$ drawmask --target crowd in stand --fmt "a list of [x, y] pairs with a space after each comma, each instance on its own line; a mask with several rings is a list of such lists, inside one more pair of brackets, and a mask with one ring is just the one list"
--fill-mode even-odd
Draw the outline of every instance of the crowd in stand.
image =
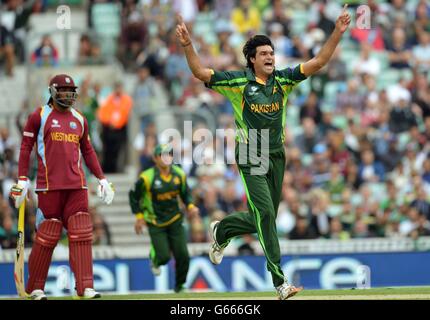
[[[287, 159], [281, 203], [278, 213], [277, 226], [282, 239], [340, 239], [382, 237], [417, 237], [430, 235], [430, 4], [425, 0], [407, 1], [402, 0], [382, 1], [369, 0], [367, 4], [371, 13], [371, 29], [360, 28], [353, 20], [349, 31], [326, 68], [298, 86], [288, 100], [286, 139]], [[156, 116], [156, 110], [166, 115], [175, 106], [188, 112], [193, 121], [200, 110], [205, 109], [216, 119], [217, 129], [233, 129], [234, 123], [232, 106], [225, 98], [207, 89], [190, 74], [182, 49], [173, 35], [177, 12], [182, 15], [193, 35], [195, 45], [203, 64], [217, 70], [235, 70], [243, 68], [245, 63], [241, 50], [245, 40], [253, 34], [263, 33], [270, 36], [275, 46], [277, 68], [292, 67], [313, 57], [333, 30], [335, 20], [345, 2], [355, 17], [357, 5], [356, 1], [302, 1], [279, 0], [267, 1], [193, 0], [123, 1], [121, 8], [121, 33], [118, 39], [117, 57], [128, 73], [135, 75], [136, 83], [133, 91], [120, 94], [122, 88], [116, 87], [110, 99], [99, 98], [100, 88], [89, 79], [81, 85], [81, 95], [78, 105], [100, 136], [99, 151], [102, 157], [108, 139], [124, 139], [120, 132], [126, 126], [131, 102], [134, 114], [145, 114], [141, 122], [141, 133], [136, 137], [128, 137], [128, 141], [138, 150], [141, 171], [152, 165], [151, 156], [155, 144], [165, 142], [161, 128], [166, 124]], [[207, 242], [207, 227], [210, 221], [236, 211], [247, 210], [245, 191], [236, 167], [232, 162], [234, 158], [234, 134], [227, 130], [227, 135], [215, 135], [214, 143], [203, 149], [201, 165], [189, 158], [199, 141], [183, 140], [180, 145], [181, 157], [176, 159], [190, 177], [190, 185], [203, 218], [201, 224], [189, 225], [190, 242]], [[54, 47], [44, 38], [34, 55], [34, 63], [57, 63]], [[123, 103], [125, 120], [113, 130], [117, 137], [111, 137], [113, 124], [109, 118], [109, 104], [119, 100]], [[0, 239], [11, 229], [11, 212], [3, 189]], [[82, 55], [100, 56], [98, 44], [84, 34], [81, 39]], [[7, 142], [1, 142], [2, 172], [16, 164], [8, 164]], [[169, 121], [180, 130], [183, 126], [182, 116]], [[192, 123], [194, 132], [206, 124], [196, 120]], [[110, 173], [117, 170], [114, 164], [104, 164]], [[252, 237], [243, 237], [245, 252]], [[100, 1], [90, 1], [89, 12]], [[127, 97], [114, 100], [115, 92]], [[217, 155], [224, 161], [214, 161]], [[112, 149], [116, 143], [107, 143]], [[0, 180], [5, 181], [5, 172]]]

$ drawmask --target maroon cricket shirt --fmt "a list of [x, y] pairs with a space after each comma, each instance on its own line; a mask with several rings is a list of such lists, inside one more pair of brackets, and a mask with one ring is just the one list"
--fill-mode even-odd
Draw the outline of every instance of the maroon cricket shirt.
[[29, 117], [24, 129], [19, 158], [19, 167], [18, 172], [19, 176], [28, 176], [30, 155], [35, 142], [38, 161], [37, 183], [36, 191], [60, 190], [65, 189], [83, 189], [87, 188], [82, 159], [84, 159], [87, 166], [94, 175], [99, 179], [103, 178], [103, 173], [94, 150], [91, 144], [88, 132], [88, 125], [87, 121], [83, 115], [71, 107], [67, 112], [61, 112], [48, 105], [36, 109]]

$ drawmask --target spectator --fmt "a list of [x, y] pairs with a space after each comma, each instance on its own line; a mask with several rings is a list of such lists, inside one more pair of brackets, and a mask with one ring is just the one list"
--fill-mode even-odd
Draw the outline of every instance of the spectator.
[[361, 115], [361, 120], [360, 118], [361, 126], [364, 128], [372, 127], [376, 127], [379, 121], [380, 115], [380, 110], [377, 104], [377, 100], [376, 99], [369, 96], [366, 100], [364, 107], [363, 113]]
[[353, 227], [352, 236], [354, 238], [367, 238], [371, 237], [371, 235], [368, 229], [368, 225], [362, 220], [356, 220]]
[[191, 72], [187, 66], [186, 59], [184, 55], [183, 50], [172, 40], [170, 48], [170, 53], [166, 60], [164, 71], [164, 74], [167, 81], [168, 87], [171, 92], [177, 92], [176, 94], [172, 94], [172, 100], [174, 104], [180, 96], [186, 86], [189, 82], [191, 77]]
[[302, 158], [301, 150], [295, 147], [287, 151], [287, 169], [291, 172], [294, 183], [295, 188], [300, 192], [308, 192], [312, 185], [312, 174], [309, 168], [307, 168], [303, 165]]
[[406, 98], [400, 98], [395, 104], [390, 112], [389, 121], [389, 127], [391, 132], [396, 134], [404, 132], [409, 130], [412, 126], [416, 126], [417, 124], [416, 116], [412, 111], [409, 100]]
[[292, 231], [290, 232], [289, 237], [290, 240], [297, 240], [314, 239], [318, 236], [310, 225], [305, 217], [300, 217], [296, 222], [296, 224]]
[[5, 198], [0, 193], [0, 248], [6, 249], [10, 249], [16, 247], [16, 237], [17, 235], [16, 230], [14, 227], [12, 216], [12, 211]]
[[156, 120], [151, 113], [162, 108], [166, 108], [168, 106], [167, 95], [162, 85], [162, 83], [151, 75], [149, 66], [143, 65], [138, 69], [137, 76], [137, 82], [134, 91], [133, 97], [135, 113], [141, 117], [141, 129], [144, 130], [148, 124]]
[[389, 52], [389, 57], [390, 67], [395, 69], [399, 69], [410, 68], [410, 61], [412, 61], [412, 57], [409, 45], [407, 43], [406, 34], [404, 30], [400, 28], [395, 28], [392, 32], [390, 43], [387, 47]]
[[203, 243], [207, 242], [206, 233], [204, 225], [201, 219], [194, 219], [191, 221], [190, 228], [190, 242], [195, 243]]
[[143, 49], [147, 42], [148, 32], [142, 16], [137, 10], [131, 12], [125, 19], [121, 33], [121, 47], [120, 58], [124, 65], [126, 70], [130, 70], [135, 66], [134, 64], [139, 54]]
[[336, 105], [336, 110], [340, 113], [351, 112], [351, 111], [355, 114], [359, 112], [363, 109], [364, 103], [364, 97], [359, 91], [360, 80], [354, 78], [349, 80], [348, 79], [347, 87], [347, 91], [337, 94]]
[[15, 51], [13, 35], [4, 26], [0, 24], [0, 58], [4, 57], [4, 58], [6, 62], [6, 74], [7, 76], [12, 77], [13, 75], [13, 71], [15, 63]]
[[341, 203], [342, 199], [342, 195], [346, 187], [345, 185], [344, 178], [340, 173], [340, 170], [338, 165], [335, 164], [331, 166], [330, 171], [330, 178], [329, 180], [324, 187], [325, 190], [327, 190], [330, 196], [330, 199], [333, 204], [337, 204]]
[[418, 73], [416, 76], [416, 83], [412, 91], [412, 109], [415, 105], [419, 107], [421, 111], [420, 112], [423, 119], [430, 117], [430, 87], [429, 82], [425, 73]]
[[429, 185], [430, 185], [430, 160], [428, 157], [423, 163], [423, 171], [422, 176], [423, 182]]
[[399, 229], [400, 233], [404, 236], [408, 236], [415, 230], [419, 227], [420, 219], [420, 215], [417, 208], [413, 207], [406, 208], [406, 210], [407, 215], [403, 217], [402, 216], [402, 221], [400, 222]]
[[266, 34], [269, 34], [270, 29], [273, 24], [280, 24], [282, 27], [282, 34], [287, 37], [291, 36], [290, 35], [290, 26], [291, 22], [286, 13], [284, 2], [281, 0], [274, 0], [272, 6], [268, 8], [264, 14], [264, 19], [266, 27]]
[[300, 109], [300, 122], [303, 123], [304, 118], [312, 118], [315, 124], [318, 126], [321, 124], [322, 120], [322, 112], [320, 108], [320, 105], [318, 97], [316, 93], [317, 92], [311, 91], [305, 103]]
[[214, 5], [215, 11], [217, 14], [217, 18], [224, 19], [229, 19], [232, 11], [233, 10], [235, 5], [234, 1], [228, 0], [214, 0]]
[[114, 92], [108, 96], [104, 104], [102, 104], [98, 110], [97, 116], [102, 126], [103, 158], [103, 169], [105, 173], [113, 173], [118, 172], [118, 158], [122, 150], [125, 150], [125, 143], [127, 140], [127, 126], [131, 109], [133, 104], [133, 99], [123, 91], [123, 86], [121, 83], [117, 82], [114, 87]]
[[354, 73], [359, 74], [357, 75], [365, 74], [369, 74], [375, 76], [379, 74], [381, 68], [380, 63], [377, 59], [370, 56], [372, 48], [371, 47], [369, 43], [361, 43], [361, 48], [360, 55], [359, 59], [354, 62], [354, 68], [353, 66]]
[[424, 188], [420, 188], [418, 191], [418, 195], [416, 197], [410, 204], [411, 207], [416, 208], [420, 215], [424, 216], [427, 220], [430, 220], [430, 203], [428, 200], [427, 194]]
[[41, 43], [35, 50], [31, 56], [31, 62], [39, 67], [48, 66], [53, 67], [58, 65], [59, 56], [57, 48], [54, 45], [49, 35], [44, 35], [42, 38]]
[[345, 185], [349, 188], [353, 190], [357, 190], [359, 186], [360, 183], [358, 173], [359, 175], [358, 167], [354, 161], [352, 160], [354, 159], [348, 159], [345, 171], [346, 171], [345, 178]]
[[388, 147], [386, 151], [381, 153], [377, 156], [381, 161], [386, 171], [389, 172], [393, 171], [397, 165], [401, 160], [403, 155], [398, 149], [398, 140], [396, 136], [394, 135], [390, 135], [388, 141]]
[[347, 68], [346, 64], [341, 58], [341, 48], [339, 45], [335, 50], [333, 54], [332, 58], [329, 62], [327, 68], [327, 72], [328, 80], [331, 81], [339, 81], [346, 82], [347, 76]]
[[331, 220], [330, 225], [330, 234], [329, 232], [330, 239], [341, 240], [349, 240], [350, 238], [350, 234], [346, 231], [343, 229], [343, 225], [338, 217], [336, 217]]
[[404, 168], [405, 171], [407, 175], [411, 177], [414, 173], [421, 173], [423, 166], [423, 164], [426, 158], [426, 154], [422, 152], [419, 151], [419, 147], [412, 142], [413, 143], [409, 143], [406, 147], [406, 151], [405, 155], [402, 160]]
[[310, 229], [315, 231], [317, 237], [329, 238], [331, 217], [328, 213], [328, 208], [330, 201], [328, 194], [324, 191], [320, 189], [314, 189], [311, 193], [310, 205], [309, 209], [310, 217]]
[[241, 34], [245, 35], [249, 32], [259, 32], [261, 24], [261, 19], [259, 10], [254, 6], [251, 0], [240, 0], [238, 5], [231, 13], [231, 20], [237, 32]]
[[429, 11], [430, 11], [428, 2], [424, 0], [421, 0], [417, 5], [415, 11], [415, 20], [413, 23], [414, 30], [416, 35], [418, 35], [423, 32], [430, 32], [430, 15]]
[[199, 110], [201, 108], [205, 108], [210, 109], [210, 107], [213, 103], [213, 97], [208, 91], [204, 89], [204, 85], [199, 80], [194, 77], [191, 77], [190, 81], [187, 87], [185, 87], [183, 91], [183, 95], [179, 98], [178, 103], [179, 105], [183, 106], [186, 110], [195, 111]]
[[430, 223], [428, 219], [424, 216], [422, 214], [419, 218], [417, 227], [412, 231], [411, 231], [409, 235], [411, 238], [416, 240], [418, 238], [422, 236], [430, 236]]
[[319, 129], [321, 133], [324, 137], [328, 138], [329, 133], [337, 130], [337, 129], [333, 124], [333, 113], [330, 111], [323, 111], [322, 116], [322, 121], [320, 125], [319, 124]]
[[253, 247], [252, 243], [256, 240], [253, 235], [247, 234], [248, 235], [244, 235], [240, 238], [244, 241], [243, 242], [238, 248], [238, 255], [241, 256], [254, 256], [255, 254], [255, 250]]
[[304, 118], [302, 122], [303, 129], [303, 133], [297, 136], [295, 140], [295, 145], [299, 148], [302, 153], [307, 154], [311, 154], [315, 146], [321, 141], [321, 137], [315, 124], [314, 120], [311, 118]]
[[92, 217], [93, 229], [94, 227], [93, 234], [93, 245], [108, 245], [108, 246], [112, 244], [111, 239], [111, 235], [109, 229], [109, 227], [105, 220], [104, 220], [100, 214], [98, 214], [96, 208], [92, 207], [94, 208], [90, 208], [90, 213]]
[[100, 48], [95, 42], [91, 40], [90, 36], [83, 34], [80, 39], [79, 43], [78, 56], [78, 64], [83, 65], [98, 64], [102, 62], [102, 58]]
[[335, 11], [340, 12], [334, 8], [333, 7], [323, 3], [322, 3], [320, 4], [319, 5], [319, 19], [317, 23], [316, 27], [324, 31], [325, 36], [327, 37], [331, 34], [335, 27], [335, 22], [333, 22], [337, 19], [334, 17], [329, 16], [329, 15], [334, 13], [329, 11], [331, 10]]
[[284, 35], [283, 31], [283, 27], [281, 23], [272, 23], [269, 28], [269, 36], [273, 43], [277, 51], [276, 65], [282, 66], [286, 65], [288, 57], [291, 53], [292, 49], [292, 43], [290, 39]]
[[97, 89], [95, 84], [92, 91], [91, 88], [91, 78], [90, 76], [83, 80], [80, 87], [80, 91], [75, 105], [78, 110], [80, 110], [87, 120], [88, 122], [90, 135], [94, 141], [97, 127], [96, 119], [97, 121], [97, 110], [99, 106], [98, 102]]
[[330, 131], [327, 136], [330, 161], [334, 164], [338, 164], [341, 172], [344, 176], [346, 173], [346, 167], [347, 163], [351, 156], [345, 145], [345, 138], [344, 134], [340, 129], [335, 131]]
[[142, 172], [148, 169], [154, 165], [153, 159], [152, 158], [154, 149], [158, 142], [157, 138], [155, 133], [151, 133], [151, 128], [155, 127], [153, 123], [149, 123], [145, 130], [137, 136], [134, 142], [134, 147], [139, 153], [139, 158], [140, 168], [139, 172]]
[[385, 175], [385, 171], [383, 166], [379, 161], [375, 161], [374, 154], [371, 150], [366, 150], [361, 153], [361, 162], [359, 166], [359, 172], [358, 176], [361, 183], [370, 182], [380, 182], [384, 181]]
[[319, 144], [314, 147], [313, 154], [313, 170], [312, 175], [313, 187], [320, 188], [324, 187], [330, 178], [330, 168], [331, 164], [327, 154], [327, 147], [323, 144]]
[[427, 72], [430, 68], [430, 33], [426, 32], [423, 32], [418, 35], [418, 40], [419, 42], [417, 46], [413, 47], [412, 52], [412, 56], [414, 61], [414, 65], [418, 70], [419, 71]]

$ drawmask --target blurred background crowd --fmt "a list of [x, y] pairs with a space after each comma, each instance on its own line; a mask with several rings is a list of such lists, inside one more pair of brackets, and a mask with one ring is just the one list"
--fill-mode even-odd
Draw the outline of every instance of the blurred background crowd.
[[[233, 111], [229, 101], [208, 89], [192, 76], [174, 32], [177, 12], [182, 15], [194, 39], [194, 45], [204, 65], [217, 70], [235, 70], [244, 68], [245, 62], [241, 52], [244, 42], [254, 34], [267, 34], [275, 44], [276, 68], [292, 67], [313, 57], [333, 30], [335, 21], [346, 2], [353, 17], [351, 25], [329, 64], [316, 75], [301, 83], [289, 97], [287, 108], [286, 148], [287, 162], [277, 222], [280, 239], [339, 239], [383, 237], [417, 237], [430, 236], [430, 4], [424, 0], [365, 0], [368, 10], [358, 17], [360, 1], [224, 0], [151, 0], [91, 1], [73, 0], [66, 3], [71, 6], [71, 13], [82, 12], [87, 17], [77, 40], [73, 64], [77, 66], [96, 66], [118, 61], [132, 84], [125, 87], [121, 80], [105, 87], [90, 75], [76, 79], [80, 87], [76, 108], [84, 113], [90, 124], [93, 143], [107, 173], [118, 173], [131, 160], [123, 156], [127, 144], [134, 149], [135, 164], [141, 171], [152, 165], [151, 155], [155, 145], [166, 140], [162, 129], [171, 127], [183, 131], [184, 120], [193, 120], [193, 131], [203, 128], [234, 129]], [[235, 165], [230, 165], [234, 156], [234, 135], [231, 130], [225, 135], [214, 133], [214, 142], [202, 150], [203, 164], [192, 162], [189, 151], [200, 142], [183, 139], [178, 147], [182, 150], [182, 159], [176, 159], [189, 176], [189, 183], [203, 220], [188, 227], [190, 242], [208, 242], [207, 226], [211, 220], [220, 218], [234, 211], [247, 210], [245, 191]], [[1, 5], [0, 77], [13, 79], [15, 66], [28, 64], [32, 70], [49, 67], [60, 71], [62, 66], [71, 64], [50, 34], [39, 34], [31, 51], [26, 51], [25, 36], [30, 30], [29, 17], [56, 10], [62, 1], [45, 1], [2, 0]], [[0, 243], [3, 248], [14, 247], [16, 238], [16, 216], [8, 198], [9, 187], [16, 178], [19, 137], [13, 138], [5, 125], [0, 131], [0, 180], [2, 184], [0, 203]], [[109, 225], [94, 208], [95, 242], [110, 244]], [[27, 99], [13, 123], [21, 130], [25, 117], [35, 106]], [[129, 135], [128, 124], [133, 114], [140, 120], [137, 134]], [[244, 253], [252, 249], [248, 244], [254, 237], [245, 236], [241, 247]], [[103, 21], [118, 21], [118, 28], [110, 30]], [[370, 24], [370, 29], [363, 28], [357, 21], [362, 18]], [[211, 126], [199, 116], [204, 112], [212, 121]], [[222, 161], [213, 161], [219, 153]]]

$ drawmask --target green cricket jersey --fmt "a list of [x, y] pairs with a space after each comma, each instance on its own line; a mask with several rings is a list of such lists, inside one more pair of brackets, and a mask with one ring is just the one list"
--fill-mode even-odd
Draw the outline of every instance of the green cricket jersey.
[[265, 138], [261, 130], [264, 129], [269, 129], [269, 141], [265, 141], [269, 146], [271, 152], [279, 151], [283, 146], [285, 136], [286, 106], [288, 95], [297, 84], [306, 78], [302, 70], [302, 65], [298, 65], [294, 69], [288, 68], [274, 71], [265, 84], [260, 80], [256, 78], [254, 73], [248, 68], [242, 71], [213, 71], [210, 81], [206, 86], [223, 95], [229, 99], [233, 106], [235, 119], [237, 130], [236, 138], [239, 143], [254, 143], [252, 134], [248, 134], [250, 129], [257, 129], [257, 146], [261, 146], [262, 139]]
[[178, 197], [179, 195], [188, 208], [193, 207], [191, 193], [187, 185], [185, 172], [178, 166], [172, 164], [169, 176], [167, 177], [161, 176], [159, 169], [156, 167], [151, 168], [141, 173], [139, 179], [136, 181], [134, 190], [130, 190], [129, 195], [129, 201], [132, 212], [137, 215], [143, 215], [145, 221], [159, 227], [163, 227], [169, 225], [182, 217], [182, 213], [179, 207]]

